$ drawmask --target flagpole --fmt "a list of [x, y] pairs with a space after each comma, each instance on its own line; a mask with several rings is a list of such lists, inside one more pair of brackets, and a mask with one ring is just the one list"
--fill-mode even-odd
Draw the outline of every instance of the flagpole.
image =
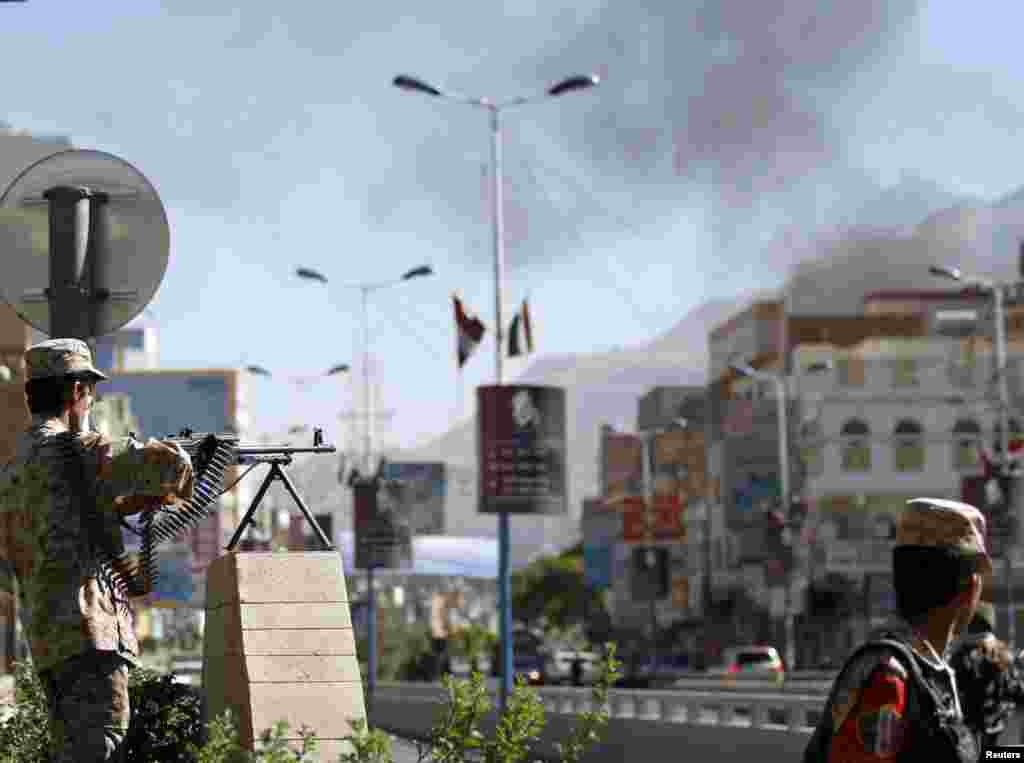
[[456, 408], [455, 415], [452, 423], [457, 424], [462, 418], [464, 414], [463, 410], [464, 400], [464, 378], [462, 369], [460, 366], [457, 370]]

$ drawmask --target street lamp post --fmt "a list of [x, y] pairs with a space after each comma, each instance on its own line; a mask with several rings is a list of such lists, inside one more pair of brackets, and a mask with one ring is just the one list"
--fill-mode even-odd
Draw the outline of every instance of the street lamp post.
[[[468, 97], [444, 91], [412, 76], [399, 74], [391, 83], [400, 89], [446, 99], [486, 109], [489, 115], [491, 142], [493, 243], [494, 255], [493, 259], [495, 290], [495, 385], [503, 384], [502, 346], [503, 342], [502, 303], [502, 288], [504, 265], [504, 235], [502, 169], [502, 139], [500, 115], [504, 109], [539, 101], [595, 86], [601, 80], [595, 75], [575, 76], [562, 80], [546, 89], [543, 94], [521, 97], [500, 103], [486, 97]], [[500, 511], [498, 515], [499, 562], [498, 579], [498, 592], [500, 615], [501, 675], [500, 707], [504, 710], [513, 685], [513, 665], [510, 566], [510, 530], [508, 512]]]
[[[368, 477], [374, 473], [373, 454], [373, 405], [370, 384], [369, 360], [370, 354], [370, 337], [368, 311], [368, 296], [370, 292], [397, 285], [413, 278], [432, 275], [433, 271], [429, 265], [422, 265], [407, 271], [400, 278], [376, 282], [344, 283], [340, 287], [359, 289], [361, 296], [363, 339], [364, 414], [366, 418], [364, 433], [364, 463], [365, 473]], [[367, 684], [366, 689], [367, 703], [372, 704], [375, 691], [377, 668], [376, 601], [374, 593], [374, 579], [375, 553], [371, 553], [367, 570]], [[295, 272], [298, 277], [327, 284], [329, 279], [320, 272], [310, 268], [300, 267]], [[348, 370], [348, 365], [342, 364], [332, 367], [328, 372], [328, 376]]]
[[[757, 370], [743, 363], [734, 362], [729, 365], [734, 371], [746, 377], [771, 381], [775, 388], [779, 450], [780, 486], [782, 508], [787, 529], [791, 530], [791, 483], [788, 416], [788, 393], [786, 377], [781, 374]], [[785, 646], [785, 664], [787, 670], [794, 670], [796, 661], [795, 618], [795, 598], [793, 594], [794, 581], [791, 574], [786, 576], [787, 581], [785, 600], [784, 630]], [[805, 370], [809, 373], [820, 373], [831, 369], [831, 363], [814, 363]]]
[[[998, 411], [1000, 431], [998, 468], [1000, 476], [1017, 476], [1010, 474], [1008, 416], [1009, 405], [1006, 372], [1007, 343], [1005, 325], [1005, 285], [983, 277], [964, 273], [957, 267], [931, 266], [929, 270], [932, 275], [961, 282], [967, 287], [990, 293], [993, 298], [997, 393], [999, 400]], [[1015, 642], [1016, 610], [1013, 577], [1012, 544], [1008, 537], [1004, 551], [1005, 584], [1007, 588], [1007, 612], [1008, 620], [1007, 641], [1012, 646]], [[1014, 480], [1008, 495], [1002, 496], [1008, 519], [1015, 503], [1021, 499], [1019, 482]]]

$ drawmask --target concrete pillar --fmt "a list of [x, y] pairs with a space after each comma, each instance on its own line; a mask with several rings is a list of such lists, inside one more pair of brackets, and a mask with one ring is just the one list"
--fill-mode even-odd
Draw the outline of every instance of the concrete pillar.
[[281, 718], [289, 723], [288, 739], [295, 750], [301, 749], [300, 727], [304, 724], [316, 731], [322, 760], [335, 760], [340, 753], [352, 751], [341, 739], [350, 733], [349, 720], [367, 718], [340, 555], [336, 552], [252, 553], [229, 552], [210, 563], [207, 574], [203, 678], [206, 723], [230, 706], [242, 744], [251, 751], [260, 735]]

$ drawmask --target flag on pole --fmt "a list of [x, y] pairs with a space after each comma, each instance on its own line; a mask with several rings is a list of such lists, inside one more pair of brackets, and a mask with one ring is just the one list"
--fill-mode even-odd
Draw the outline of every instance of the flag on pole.
[[515, 357], [533, 352], [533, 340], [527, 300], [524, 300], [519, 311], [515, 315], [512, 320], [509, 331], [509, 357]]
[[477, 348], [485, 332], [485, 326], [474, 316], [467, 314], [460, 299], [454, 294], [453, 299], [457, 341], [457, 350], [458, 368], [462, 367]]

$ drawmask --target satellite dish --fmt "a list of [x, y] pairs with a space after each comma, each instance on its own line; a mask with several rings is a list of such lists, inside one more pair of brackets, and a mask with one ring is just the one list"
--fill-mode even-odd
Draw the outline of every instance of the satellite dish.
[[118, 330], [142, 312], [153, 297], [166, 272], [169, 256], [169, 228], [163, 204], [149, 181], [127, 161], [101, 151], [72, 149], [51, 155], [22, 171], [0, 198], [0, 249], [5, 255], [5, 266], [0, 285], [0, 295], [24, 321], [50, 337], [67, 336], [86, 340]]

